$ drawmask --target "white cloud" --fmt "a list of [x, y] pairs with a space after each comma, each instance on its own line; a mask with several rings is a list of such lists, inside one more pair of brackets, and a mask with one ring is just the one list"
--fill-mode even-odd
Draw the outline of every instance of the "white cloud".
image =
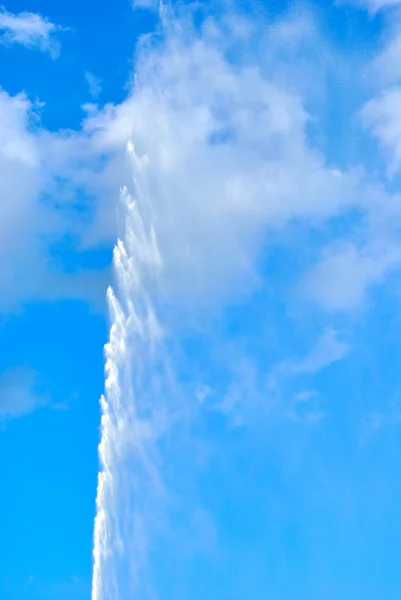
[[[351, 0], [347, 2], [366, 9], [373, 15], [383, 10], [394, 9], [401, 5], [401, 0]], [[337, 4], [344, 4], [345, 2], [341, 1]]]
[[91, 73], [86, 71], [85, 76], [85, 77], [89, 87], [89, 92], [93, 99], [96, 100], [98, 99], [101, 93], [102, 89], [101, 84], [102, 84], [102, 80]]
[[[359, 190], [364, 199], [359, 206], [360, 214], [350, 225], [345, 236], [335, 239], [324, 248], [321, 256], [317, 263], [307, 274], [303, 280], [301, 287], [307, 296], [328, 310], [355, 310], [367, 301], [369, 291], [401, 266], [401, 246], [399, 242], [401, 198], [399, 194], [386, 192], [386, 185], [372, 184], [372, 178], [365, 177]], [[369, 132], [377, 142], [379, 150], [376, 173], [380, 175], [380, 167], [384, 166], [386, 178], [392, 178], [399, 173], [401, 166], [401, 86], [398, 85], [401, 75], [399, 66], [401, 58], [401, 38], [398, 32], [400, 19], [397, 14], [390, 30], [386, 31], [384, 48], [372, 62], [369, 68], [370, 74], [375, 81], [376, 95], [364, 104], [360, 112], [360, 118], [365, 131]]]
[[[397, 11], [391, 15], [392, 19], [386, 19], [381, 35], [381, 43], [376, 56], [374, 56], [368, 70], [373, 88], [376, 92], [376, 96], [380, 96], [383, 92], [389, 92], [395, 84], [399, 84], [401, 80], [401, 35], [400, 31], [401, 17], [401, 11]], [[401, 8], [401, 1], [399, 3]]]
[[304, 390], [295, 395], [292, 404], [288, 410], [287, 417], [292, 420], [305, 423], [312, 425], [315, 425], [319, 423], [327, 416], [324, 410], [323, 404], [323, 400], [315, 390]]
[[354, 310], [359, 307], [364, 300], [369, 286], [381, 280], [385, 273], [388, 266], [388, 256], [373, 256], [365, 253], [349, 242], [335, 244], [324, 251], [322, 259], [311, 270], [305, 277], [302, 283], [302, 289], [307, 296], [328, 310]]
[[377, 97], [369, 101], [364, 107], [361, 114], [364, 123], [371, 131], [385, 151], [389, 164], [389, 173], [393, 174], [399, 170], [401, 166], [401, 113], [400, 109], [401, 95], [401, 87], [397, 86], [385, 90]]
[[336, 239], [324, 247], [320, 259], [304, 276], [299, 290], [307, 297], [328, 310], [343, 311], [354, 311], [364, 305], [373, 286], [383, 283], [387, 276], [399, 270], [401, 266], [401, 245], [399, 239], [401, 227], [401, 198], [399, 194], [387, 195], [382, 189], [371, 186], [365, 188], [366, 198], [365, 211], [362, 218], [349, 227], [348, 238]]
[[389, 35], [389, 38], [382, 52], [373, 61], [371, 69], [372, 75], [375, 81], [384, 84], [391, 84], [398, 83], [401, 77], [401, 36], [399, 32], [399, 19], [394, 19], [397, 26], [394, 33]]
[[[361, 201], [358, 207], [359, 214], [348, 221], [349, 225], [345, 233], [339, 238], [334, 237], [323, 249], [317, 264], [303, 278], [301, 289], [308, 297], [327, 310], [354, 311], [366, 302], [369, 291], [401, 266], [401, 246], [399, 242], [401, 197], [398, 193], [386, 191], [386, 186], [373, 183], [372, 178], [365, 175], [360, 179], [358, 192], [361, 196]], [[401, 88], [398, 84], [401, 73], [399, 66], [401, 58], [401, 38], [398, 32], [399, 16], [394, 21], [391, 31], [387, 31], [384, 48], [372, 62], [368, 70], [375, 82], [376, 96], [365, 103], [360, 112], [360, 117], [363, 127], [376, 139], [380, 151], [376, 165], [376, 175], [379, 179], [384, 166], [385, 176], [392, 178], [399, 172], [401, 165]]]
[[351, 346], [346, 342], [342, 340], [339, 332], [331, 327], [327, 327], [314, 343], [311, 348], [303, 357], [287, 359], [273, 366], [267, 379], [269, 385], [264, 391], [264, 405], [270, 394], [275, 401], [278, 414], [295, 421], [313, 424], [318, 423], [328, 415], [323, 406], [323, 398], [316, 389], [304, 389], [296, 393], [289, 393], [294, 381], [297, 382], [300, 376], [313, 378], [323, 370], [344, 359], [351, 350]]
[[[226, 37], [209, 24], [199, 39], [190, 33], [178, 38], [170, 38], [165, 44], [140, 52], [136, 68], [135, 91], [120, 106], [108, 106], [103, 111], [89, 116], [84, 128], [95, 146], [118, 153], [131, 138], [136, 147], [137, 179], [152, 199], [152, 210], [163, 267], [164, 291], [186, 299], [207, 302], [255, 280], [254, 261], [266, 239], [268, 229], [283, 226], [296, 218], [317, 224], [359, 201], [356, 178], [329, 168], [322, 157], [309, 145], [306, 133], [309, 118], [300, 95], [275, 82], [270, 65], [256, 65], [250, 41], [255, 30], [236, 40], [248, 61], [242, 66], [227, 59]], [[279, 58], [274, 71], [279, 69]]]
[[160, 0], [132, 0], [132, 5], [133, 9], [143, 9], [152, 10], [156, 11], [158, 8], [160, 4]]
[[65, 274], [52, 247], [69, 236], [79, 240], [72, 245], [76, 250], [83, 235], [80, 229], [83, 225], [78, 212], [74, 210], [75, 202], [75, 190], [61, 177], [66, 170], [70, 173], [69, 161], [74, 162], [78, 151], [74, 139], [66, 140], [63, 132], [56, 134], [48, 134], [41, 129], [37, 108], [23, 93], [12, 97], [0, 88], [0, 138], [2, 142], [0, 149], [0, 244], [0, 313], [19, 309], [23, 303], [44, 299], [53, 300], [60, 298], [82, 298], [86, 300], [99, 302], [103, 297], [107, 279], [107, 273], [86, 271]]
[[350, 346], [338, 338], [338, 332], [329, 327], [318, 340], [316, 344], [306, 356], [291, 365], [290, 371], [295, 374], [314, 374], [334, 363], [344, 358], [350, 350]]
[[[276, 387], [282, 378], [295, 377], [301, 375], [315, 375], [332, 364], [341, 360], [350, 352], [351, 346], [339, 338], [339, 332], [329, 326], [317, 340], [307, 354], [301, 358], [285, 360], [274, 366], [270, 374], [271, 380]], [[304, 390], [294, 397], [296, 402], [307, 402], [318, 394], [315, 390]]]
[[[133, 160], [137, 182], [152, 199], [152, 215], [163, 265], [163, 293], [188, 306], [214, 304], [233, 290], [251, 289], [258, 281], [255, 260], [268, 240], [269, 231], [297, 220], [314, 227], [364, 201], [364, 190], [359, 175], [332, 169], [308, 141], [307, 130], [310, 118], [305, 108], [304, 95], [312, 87], [301, 82], [293, 67], [298, 52], [302, 57], [309, 36], [315, 46], [319, 41], [313, 21], [303, 12], [297, 21], [293, 14], [287, 22], [263, 29], [258, 23], [227, 19], [222, 29], [209, 18], [199, 37], [189, 26], [168, 36], [167, 41], [142, 47], [137, 57], [135, 84], [127, 99], [119, 105], [107, 105], [102, 111], [90, 105], [81, 131], [50, 133], [30, 126], [36, 109], [23, 95], [12, 98], [2, 92], [5, 136], [7, 140], [0, 163], [0, 174], [4, 169], [3, 193], [10, 201], [15, 217], [4, 214], [2, 222], [12, 240], [0, 247], [0, 255], [10, 257], [0, 269], [0, 277], [7, 285], [3, 305], [42, 297], [57, 297], [57, 289], [67, 291], [70, 280], [72, 297], [84, 293], [83, 276], [62, 278], [49, 254], [49, 244], [72, 234], [77, 251], [110, 242], [115, 234], [115, 203], [121, 184], [131, 185]], [[77, 191], [84, 193], [91, 218], [85, 223], [73, 209]], [[252, 41], [268, 32], [271, 53], [256, 57]], [[243, 64], [228, 60], [231, 43], [244, 57]], [[126, 146], [132, 140], [136, 151], [127, 159]], [[14, 240], [22, 240], [30, 252], [25, 254]], [[19, 215], [32, 213], [31, 227]], [[23, 270], [25, 256], [29, 256], [31, 270]], [[92, 289], [105, 279], [90, 273], [95, 279]], [[18, 270], [23, 274], [16, 284], [12, 277]], [[8, 109], [15, 117], [6, 117]]]
[[48, 396], [41, 388], [40, 382], [37, 375], [33, 370], [23, 367], [11, 368], [0, 374], [0, 421], [11, 419], [30, 413], [38, 407], [47, 404], [49, 400]]
[[[124, 102], [98, 110], [96, 106], [87, 106], [87, 115], [81, 131], [52, 133], [41, 130], [36, 107], [23, 95], [12, 97], [1, 91], [0, 133], [5, 142], [0, 153], [0, 192], [9, 200], [0, 207], [4, 235], [0, 243], [0, 282], [7, 291], [0, 300], [0, 311], [33, 299], [97, 295], [105, 280], [105, 275], [88, 272], [64, 277], [51, 252], [52, 245], [69, 235], [77, 252], [111, 242], [115, 235], [115, 207], [119, 186], [132, 183], [132, 160], [137, 174], [137, 182], [152, 199], [152, 217], [163, 262], [163, 294], [187, 306], [214, 304], [234, 290], [250, 289], [259, 282], [255, 261], [268, 241], [270, 231], [296, 221], [315, 227], [355, 207], [368, 215], [371, 210], [369, 184], [359, 174], [331, 168], [310, 143], [307, 132], [310, 120], [304, 96], [314, 85], [307, 68], [309, 52], [303, 52], [311, 39], [313, 48], [321, 42], [312, 19], [304, 13], [263, 30], [260, 24], [231, 17], [221, 25], [208, 19], [198, 37], [187, 21], [182, 31], [171, 31], [167, 40], [160, 44], [150, 43], [139, 50], [134, 87]], [[352, 239], [325, 249], [317, 266], [308, 275], [303, 286], [310, 296], [328, 308], [354, 308], [362, 301], [369, 286], [377, 282], [399, 262], [393, 235], [390, 247], [383, 242], [369, 244], [370, 229], [363, 244], [355, 244]], [[396, 114], [396, 97], [379, 116], [375, 100], [364, 108], [364, 120], [398, 156], [398, 135], [388, 115]], [[90, 218], [85, 220], [73, 209], [77, 192], [84, 197]], [[269, 40], [269, 53], [256, 57], [252, 41], [259, 38]], [[309, 73], [306, 87], [293, 67], [299, 57], [306, 62], [302, 73]], [[243, 57], [242, 63], [228, 60], [232, 43]], [[98, 81], [87, 75], [93, 94], [98, 94]], [[127, 158], [126, 145], [132, 140], [136, 152]], [[31, 268], [26, 270], [26, 256]]]
[[40, 50], [48, 52], [55, 57], [58, 53], [59, 47], [54, 35], [62, 29], [50, 21], [46, 18], [38, 14], [27, 12], [16, 14], [10, 13], [0, 6], [0, 42], [8, 44], [19, 44], [29, 48], [36, 48]]

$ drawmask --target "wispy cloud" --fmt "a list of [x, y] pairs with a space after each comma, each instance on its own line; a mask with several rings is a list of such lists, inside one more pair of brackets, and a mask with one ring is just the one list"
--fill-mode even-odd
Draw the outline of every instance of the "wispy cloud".
[[375, 17], [378, 13], [382, 11], [386, 11], [394, 9], [401, 5], [401, 0], [334, 0], [334, 4], [338, 6], [350, 5], [355, 7], [367, 11], [371, 17]]
[[86, 73], [85, 71], [85, 77], [89, 87], [89, 92], [93, 99], [96, 100], [98, 99], [101, 93], [102, 89], [102, 80], [94, 75], [93, 73], [87, 71]]
[[34, 370], [24, 367], [15, 367], [7, 370], [0, 375], [0, 421], [17, 418], [29, 413], [41, 406], [48, 404], [49, 398], [42, 386], [38, 375]]
[[324, 409], [323, 400], [319, 394], [314, 390], [304, 390], [297, 393], [294, 397], [290, 407], [286, 414], [289, 419], [311, 425], [315, 425], [321, 422], [327, 416]]
[[62, 29], [60, 26], [56, 25], [46, 18], [36, 13], [26, 12], [15, 14], [7, 11], [4, 7], [0, 7], [0, 42], [6, 44], [19, 44], [28, 48], [33, 48], [50, 53], [53, 57], [57, 56], [59, 49], [59, 44], [56, 38], [56, 33]]
[[354, 311], [363, 305], [368, 295], [369, 290], [384, 279], [389, 271], [399, 267], [401, 263], [401, 248], [389, 228], [388, 234], [375, 241], [374, 231], [370, 231], [365, 244], [358, 245], [349, 241], [336, 241], [330, 246], [324, 249], [320, 260], [304, 277], [301, 284], [301, 290], [306, 296], [327, 310], [342, 311]]
[[[401, 5], [401, 0], [351, 0], [351, 2], [348, 2], [367, 9], [373, 15], [382, 10], [390, 9], [395, 8]], [[346, 2], [338, 2], [342, 4]]]
[[340, 340], [338, 333], [329, 327], [318, 340], [315, 346], [301, 359], [293, 363], [290, 367], [291, 372], [295, 374], [313, 374], [318, 372], [332, 364], [344, 358], [350, 350], [350, 346], [346, 343]]
[[365, 125], [372, 133], [384, 150], [389, 163], [388, 168], [389, 175], [393, 175], [399, 171], [401, 167], [401, 117], [399, 109], [401, 98], [401, 86], [394, 86], [386, 89], [373, 99], [366, 103], [361, 113], [362, 118]]
[[156, 11], [158, 8], [160, 4], [160, 0], [132, 0], [132, 5], [133, 9], [143, 9]]

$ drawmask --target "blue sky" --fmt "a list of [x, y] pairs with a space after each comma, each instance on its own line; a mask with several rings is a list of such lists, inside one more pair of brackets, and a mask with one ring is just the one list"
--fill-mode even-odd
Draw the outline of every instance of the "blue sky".
[[[225, 600], [259, 599], [398, 600], [400, 596], [401, 474], [400, 276], [401, 62], [401, 3], [397, 0], [288, 2], [175, 4], [164, 9], [164, 30], [153, 2], [118, 0], [114, 3], [9, 0], [0, 11], [0, 440], [1, 472], [0, 517], [0, 598], [7, 600], [88, 600], [91, 596], [100, 420], [99, 399], [104, 389], [104, 349], [113, 321], [118, 342], [107, 354], [120, 376], [118, 402], [104, 407], [103, 437], [108, 474], [98, 501], [111, 528], [94, 545], [99, 587], [92, 600], [219, 598]], [[111, 269], [112, 252], [118, 234], [124, 245], [117, 280]], [[122, 304], [108, 316], [105, 291], [111, 281]], [[121, 203], [120, 187], [139, 201], [139, 213]], [[134, 333], [137, 322], [145, 333]]]

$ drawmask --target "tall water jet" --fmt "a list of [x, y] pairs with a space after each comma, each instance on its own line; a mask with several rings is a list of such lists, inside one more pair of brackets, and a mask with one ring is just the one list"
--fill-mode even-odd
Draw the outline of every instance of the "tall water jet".
[[[101, 399], [101, 439], [99, 450], [101, 465], [98, 481], [94, 535], [94, 560], [92, 600], [119, 600], [130, 596], [137, 581], [139, 568], [146, 562], [146, 530], [142, 521], [152, 504], [152, 493], [162, 493], [163, 487], [158, 474], [155, 441], [157, 434], [158, 397], [158, 378], [165, 367], [159, 347], [161, 331], [146, 285], [157, 285], [157, 277], [161, 264], [152, 223], [146, 222], [141, 211], [141, 205], [146, 199], [139, 179], [146, 177], [146, 157], [139, 160], [130, 142], [127, 147], [135, 173], [132, 195], [126, 187], [120, 191], [124, 225], [123, 235], [116, 245], [113, 260], [116, 281], [115, 289], [109, 288], [107, 294], [111, 323], [109, 342], [105, 345], [106, 365], [105, 392]], [[131, 535], [123, 537], [122, 527]]]

